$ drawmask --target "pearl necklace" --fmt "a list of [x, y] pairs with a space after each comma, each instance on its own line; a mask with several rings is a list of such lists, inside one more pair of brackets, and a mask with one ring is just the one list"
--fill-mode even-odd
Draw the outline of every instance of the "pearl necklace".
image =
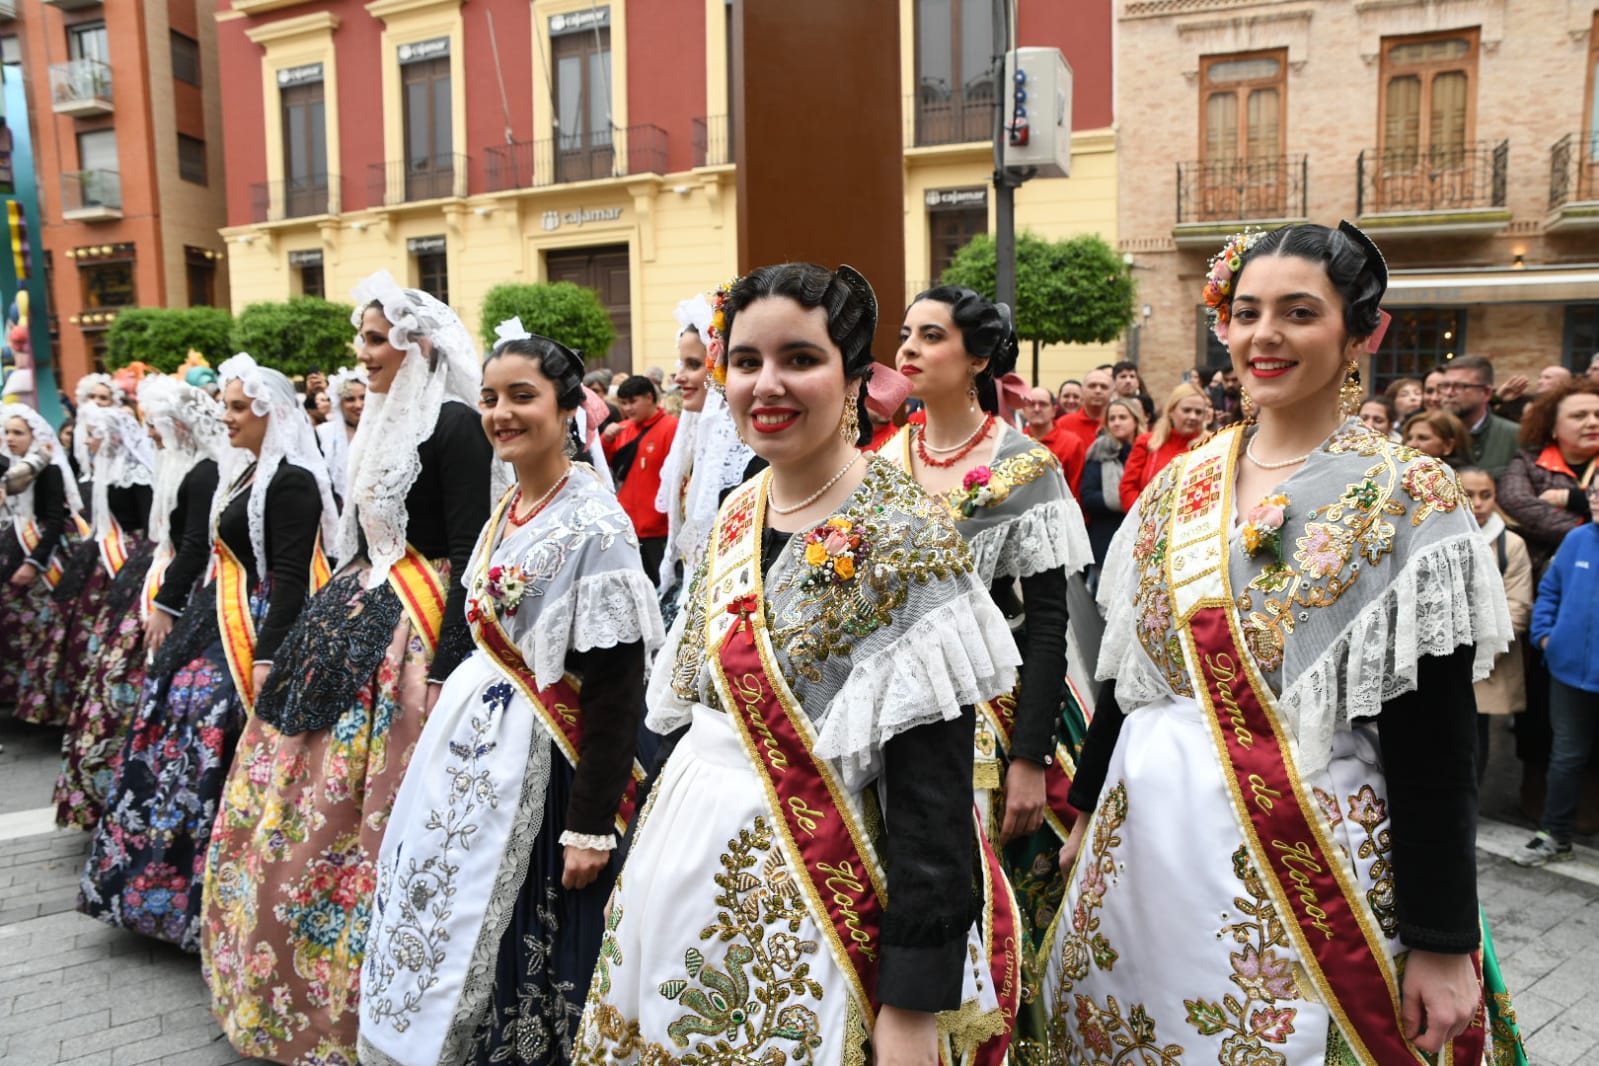
[[1315, 451], [1296, 457], [1276, 462], [1265, 462], [1258, 459], [1253, 452], [1253, 446], [1255, 438], [1252, 437], [1246, 445], [1246, 457], [1258, 468], [1265, 470], [1276, 470], [1300, 464], [1306, 461]]
[[570, 462], [565, 471], [539, 499], [535, 501], [530, 510], [525, 516], [519, 519], [516, 515], [517, 506], [521, 503], [522, 489], [518, 486], [516, 495], [507, 514], [512, 526], [519, 527], [524, 525], [540, 512], [545, 505], [570, 477], [571, 467]]
[[855, 451], [847, 462], [818, 490], [800, 502], [788, 507], [779, 506], [773, 497], [771, 483], [768, 482], [766, 497], [768, 508], [777, 515], [787, 515], [803, 509], [816, 501], [830, 489], [852, 468], [861, 457], [861, 452]]

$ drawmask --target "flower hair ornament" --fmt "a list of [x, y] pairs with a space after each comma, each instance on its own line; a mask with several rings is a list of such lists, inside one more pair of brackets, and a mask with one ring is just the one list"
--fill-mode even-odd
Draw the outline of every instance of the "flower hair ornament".
[[1241, 232], [1230, 237], [1218, 254], [1211, 259], [1203, 294], [1212, 318], [1212, 329], [1218, 339], [1225, 343], [1231, 316], [1231, 305], [1235, 281], [1244, 257], [1267, 233], [1263, 230], [1247, 228]]
[[514, 316], [497, 324], [495, 328], [496, 341], [493, 349], [496, 353], [505, 345], [513, 341], [522, 340], [531, 338], [532, 334], [525, 329], [519, 316]]
[[711, 302], [712, 313], [708, 326], [707, 352], [711, 367], [711, 376], [716, 387], [725, 390], [727, 376], [726, 355], [726, 335], [727, 321], [726, 306], [732, 290], [741, 279], [742, 275], [737, 275], [723, 283], [715, 290]]
[[677, 337], [691, 329], [696, 332], [702, 341], [707, 341], [711, 332], [714, 312], [710, 302], [706, 298], [704, 294], [695, 294], [692, 298], [680, 301], [673, 312], [678, 328]]

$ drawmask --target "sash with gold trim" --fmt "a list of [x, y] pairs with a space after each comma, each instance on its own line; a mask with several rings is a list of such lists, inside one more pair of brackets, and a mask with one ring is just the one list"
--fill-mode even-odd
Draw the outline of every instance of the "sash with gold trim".
[[110, 528], [106, 535], [97, 540], [100, 558], [108, 577], [115, 578], [127, 561], [129, 554], [125, 536], [118, 522], [113, 517], [110, 522]]
[[[1239, 433], [1220, 432], [1198, 448], [1180, 456], [1175, 505], [1168, 533], [1164, 580], [1172, 598], [1180, 643], [1215, 744], [1220, 765], [1252, 858], [1285, 921], [1285, 929], [1335, 1025], [1360, 1062], [1381, 1065], [1430, 1062], [1403, 1034], [1398, 976], [1385, 939], [1306, 782], [1297, 773], [1287, 731], [1278, 715], [1276, 698], [1246, 648], [1227, 569]], [[1486, 1036], [1481, 1007], [1472, 1024], [1439, 1059], [1443, 1063], [1476, 1064], [1481, 1058]]]
[[[248, 570], [222, 538], [218, 535], [214, 540], [213, 568], [219, 629], [226, 661], [236, 689], [247, 712], [254, 714], [255, 697], [253, 674], [256, 631], [250, 608], [250, 587]], [[318, 533], [310, 566], [308, 595], [315, 594], [326, 583], [329, 568]]]
[[436, 651], [442, 627], [447, 597], [447, 592], [432, 564], [416, 549], [407, 543], [404, 555], [389, 568], [388, 582], [399, 598], [412, 627], [424, 641], [430, 655]]
[[[777, 836], [808, 904], [870, 1030], [875, 1023], [881, 922], [888, 901], [885, 873], [854, 800], [829, 763], [814, 754], [816, 738], [813, 724], [793, 696], [777, 664], [765, 616], [760, 547], [770, 471], [738, 488], [722, 508], [710, 546], [706, 587], [705, 642], [719, 699], [760, 779]], [[973, 831], [982, 847], [985, 900], [984, 929], [990, 949], [989, 972], [1003, 1015], [1003, 1024], [979, 1043], [973, 1060], [980, 1066], [996, 1066], [1005, 1060], [1020, 998], [1019, 918], [1012, 891], [972, 809]]]
[[[1076, 770], [1074, 757], [1065, 744], [1057, 742], [1053, 761], [1044, 768], [1046, 795], [1045, 822], [1063, 843], [1068, 838], [1079, 813], [1069, 801], [1068, 795]], [[980, 711], [1004, 754], [1008, 757], [1015, 718], [1018, 688], [995, 699], [979, 704]], [[1075, 686], [1068, 677], [1069, 698], [1084, 706]], [[985, 782], [978, 782], [978, 787], [985, 787]]]
[[[522, 655], [499, 622], [490, 599], [485, 598], [479, 605], [473, 631], [477, 644], [505, 673], [540, 716], [568, 764], [575, 769], [581, 756], [583, 720], [579, 681], [569, 674], [542, 689], [536, 688], [536, 682]], [[642, 765], [635, 758], [629, 780], [619, 801], [614, 820], [618, 835], [624, 835], [638, 807], [638, 791], [646, 777]], [[491, 536], [500, 528], [501, 520], [516, 494], [514, 490], [504, 495], [487, 527]], [[485, 573], [489, 569], [492, 552], [486, 544], [480, 566]]]

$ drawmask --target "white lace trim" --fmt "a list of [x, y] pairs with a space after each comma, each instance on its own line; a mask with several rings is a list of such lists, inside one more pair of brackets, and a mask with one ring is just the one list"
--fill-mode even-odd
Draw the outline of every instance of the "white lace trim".
[[110, 489], [154, 484], [154, 457], [145, 428], [124, 408], [89, 404], [83, 408], [78, 434], [85, 439], [99, 440], [100, 445], [91, 458], [91, 482], [94, 537], [103, 540], [110, 532], [113, 518], [108, 502]]
[[559, 836], [558, 843], [563, 846], [569, 846], [598, 851], [613, 851], [617, 846], [617, 840], [615, 834], [589, 835], [567, 830]]
[[1102, 569], [1097, 601], [1106, 622], [1094, 675], [1100, 681], [1115, 679], [1117, 703], [1128, 712], [1172, 694], [1164, 675], [1146, 655], [1136, 636], [1135, 601], [1140, 574], [1132, 550], [1141, 524], [1142, 499], [1128, 513], [1109, 546]]
[[[661, 653], [655, 657], [647, 680], [645, 698], [646, 709], [645, 726], [662, 737], [689, 723], [696, 701], [682, 699], [672, 683], [677, 657], [677, 649], [684, 636], [691, 611], [686, 608], [679, 611], [667, 633]], [[693, 584], [686, 580], [685, 585]]]
[[[6, 401], [0, 409], [0, 429], [11, 417], [19, 417], [27, 423], [34, 437], [31, 451], [40, 454], [59, 470], [62, 476], [68, 505], [73, 512], [81, 511], [83, 506], [76, 479], [54, 430], [36, 410], [20, 402]], [[20, 517], [34, 517], [32, 483], [21, 493], [9, 497], [13, 513]]]
[[968, 541], [974, 557], [974, 572], [985, 586], [1000, 578], [1022, 578], [1063, 567], [1069, 576], [1093, 564], [1093, 554], [1079, 507], [1071, 497], [1065, 496], [1030, 507], [1017, 516], [979, 532]]
[[581, 577], [557, 599], [545, 605], [529, 630], [517, 637], [517, 645], [541, 689], [561, 678], [567, 654], [643, 641], [648, 655], [660, 647], [664, 638], [654, 586], [640, 568], [609, 571]]
[[220, 471], [230, 447], [221, 420], [222, 409], [219, 403], [203, 390], [184, 384], [164, 375], [150, 375], [140, 383], [138, 393], [139, 403], [146, 422], [160, 432], [161, 442], [155, 453], [155, 475], [148, 533], [151, 540], [160, 548], [172, 548], [170, 517], [185, 478], [200, 461], [209, 458], [215, 461]]
[[961, 707], [995, 697], [1013, 686], [1020, 657], [1008, 625], [985, 588], [976, 587], [916, 620], [894, 643], [857, 663], [831, 703], [814, 718], [818, 725], [816, 755], [838, 761], [847, 788], [858, 789], [871, 781], [880, 768], [882, 747], [892, 738], [920, 725], [957, 718]]
[[1378, 715], [1384, 702], [1416, 689], [1418, 662], [1422, 656], [1445, 656], [1466, 643], [1475, 645], [1472, 681], [1487, 678], [1496, 657], [1508, 648], [1512, 633], [1507, 601], [1496, 565], [1480, 535], [1474, 529], [1418, 550], [1378, 597], [1371, 601], [1348, 623], [1333, 643], [1287, 685], [1278, 704], [1296, 739], [1296, 759], [1301, 773], [1312, 773], [1324, 768], [1330, 757], [1333, 733], [1353, 719]]

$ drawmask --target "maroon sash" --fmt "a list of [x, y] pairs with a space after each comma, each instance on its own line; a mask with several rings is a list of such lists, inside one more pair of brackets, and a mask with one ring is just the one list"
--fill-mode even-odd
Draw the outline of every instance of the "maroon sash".
[[[1064, 844], [1080, 812], [1069, 802], [1068, 796], [1075, 770], [1074, 760], [1064, 745], [1057, 743], [1053, 761], [1045, 767], [1046, 806], [1045, 822]], [[1014, 690], [980, 705], [981, 709], [1008, 757], [1015, 723], [1016, 692]]]

